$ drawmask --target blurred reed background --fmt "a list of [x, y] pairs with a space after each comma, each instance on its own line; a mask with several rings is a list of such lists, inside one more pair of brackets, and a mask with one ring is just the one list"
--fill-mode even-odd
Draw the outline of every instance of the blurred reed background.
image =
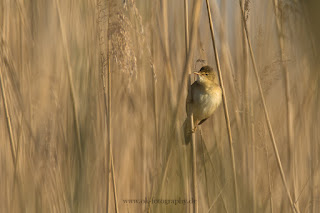
[[[185, 105], [178, 102], [179, 98], [186, 99], [187, 85], [182, 85], [182, 75], [186, 58], [185, 36], [184, 1], [152, 0], [43, 1], [1, 0], [0, 5], [0, 71], [1, 75], [0, 126], [0, 212], [106, 212], [107, 205], [110, 212], [115, 212], [115, 196], [119, 212], [192, 212], [192, 205], [156, 204], [152, 205], [128, 203], [124, 200], [159, 199], [192, 199], [190, 149], [182, 145], [181, 125], [185, 117]], [[250, 39], [275, 139], [290, 195], [300, 212], [319, 213], [320, 205], [319, 141], [320, 137], [319, 88], [319, 5], [318, 1], [277, 0], [251, 1], [247, 0], [242, 2]], [[238, 212], [293, 212], [282, 180], [269, 133], [246, 39], [238, 0], [225, 1], [211, 0], [211, 10], [231, 122], [237, 186]], [[221, 105], [212, 117], [201, 126], [202, 130], [196, 133], [197, 152], [198, 202], [200, 212], [236, 212], [232, 164], [223, 107]], [[216, 67], [205, 1], [201, 1], [200, 23], [196, 31], [196, 45], [191, 60], [191, 71], [197, 71], [204, 63]], [[189, 0], [189, 30], [196, 15], [192, 11], [195, 0]], [[108, 176], [107, 167], [115, 173]], [[110, 75], [111, 90], [107, 89]], [[110, 188], [106, 187], [109, 176]], [[110, 151], [108, 141], [112, 142]]]

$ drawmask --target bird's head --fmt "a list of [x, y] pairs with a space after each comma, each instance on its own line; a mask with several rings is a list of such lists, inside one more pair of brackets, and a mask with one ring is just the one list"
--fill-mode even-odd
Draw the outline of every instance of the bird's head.
[[212, 67], [208, 66], [204, 66], [197, 72], [195, 72], [193, 73], [197, 75], [197, 82], [200, 84], [204, 85], [204, 86], [219, 85], [219, 79], [218, 74]]

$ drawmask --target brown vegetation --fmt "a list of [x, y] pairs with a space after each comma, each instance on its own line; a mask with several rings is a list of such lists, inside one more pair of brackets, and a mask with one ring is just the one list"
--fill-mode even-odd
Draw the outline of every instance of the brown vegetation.
[[[320, 138], [319, 85], [319, 35], [316, 9], [319, 5], [310, 0], [306, 3], [282, 0], [262, 1], [219, 1], [209, 0], [212, 18], [210, 23], [205, 1], [196, 0], [188, 1], [187, 13], [189, 34], [185, 34], [185, 1], [151, 0], [43, 1], [2, 0], [0, 6], [0, 212], [107, 212], [156, 212], [193, 212], [192, 204], [144, 204], [145, 200], [161, 200], [168, 202], [193, 198], [192, 176], [196, 176], [197, 207], [200, 212], [318, 212], [320, 208], [319, 142]], [[221, 69], [224, 89], [225, 105], [218, 108], [212, 118], [205, 122], [195, 136], [197, 161], [191, 161], [191, 145], [184, 146], [181, 126], [186, 115], [184, 104], [187, 92], [188, 69], [196, 72], [204, 63]]]

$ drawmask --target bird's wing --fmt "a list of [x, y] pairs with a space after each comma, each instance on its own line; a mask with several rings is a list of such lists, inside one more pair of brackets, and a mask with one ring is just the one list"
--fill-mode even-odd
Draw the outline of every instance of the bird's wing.
[[192, 96], [190, 97], [189, 91], [188, 94], [186, 101], [186, 110], [187, 116], [189, 114], [189, 110], [190, 106], [192, 103], [192, 98], [191, 100]]
[[196, 86], [197, 82], [194, 82], [191, 86], [191, 94], [188, 89], [188, 93], [186, 101], [186, 112], [188, 116], [189, 114], [189, 109], [193, 102], [193, 100], [192, 89]]

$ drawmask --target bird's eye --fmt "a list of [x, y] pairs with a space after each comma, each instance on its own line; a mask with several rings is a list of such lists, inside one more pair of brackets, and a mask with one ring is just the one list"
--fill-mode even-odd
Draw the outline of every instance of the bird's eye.
[[207, 72], [205, 75], [208, 76]]

